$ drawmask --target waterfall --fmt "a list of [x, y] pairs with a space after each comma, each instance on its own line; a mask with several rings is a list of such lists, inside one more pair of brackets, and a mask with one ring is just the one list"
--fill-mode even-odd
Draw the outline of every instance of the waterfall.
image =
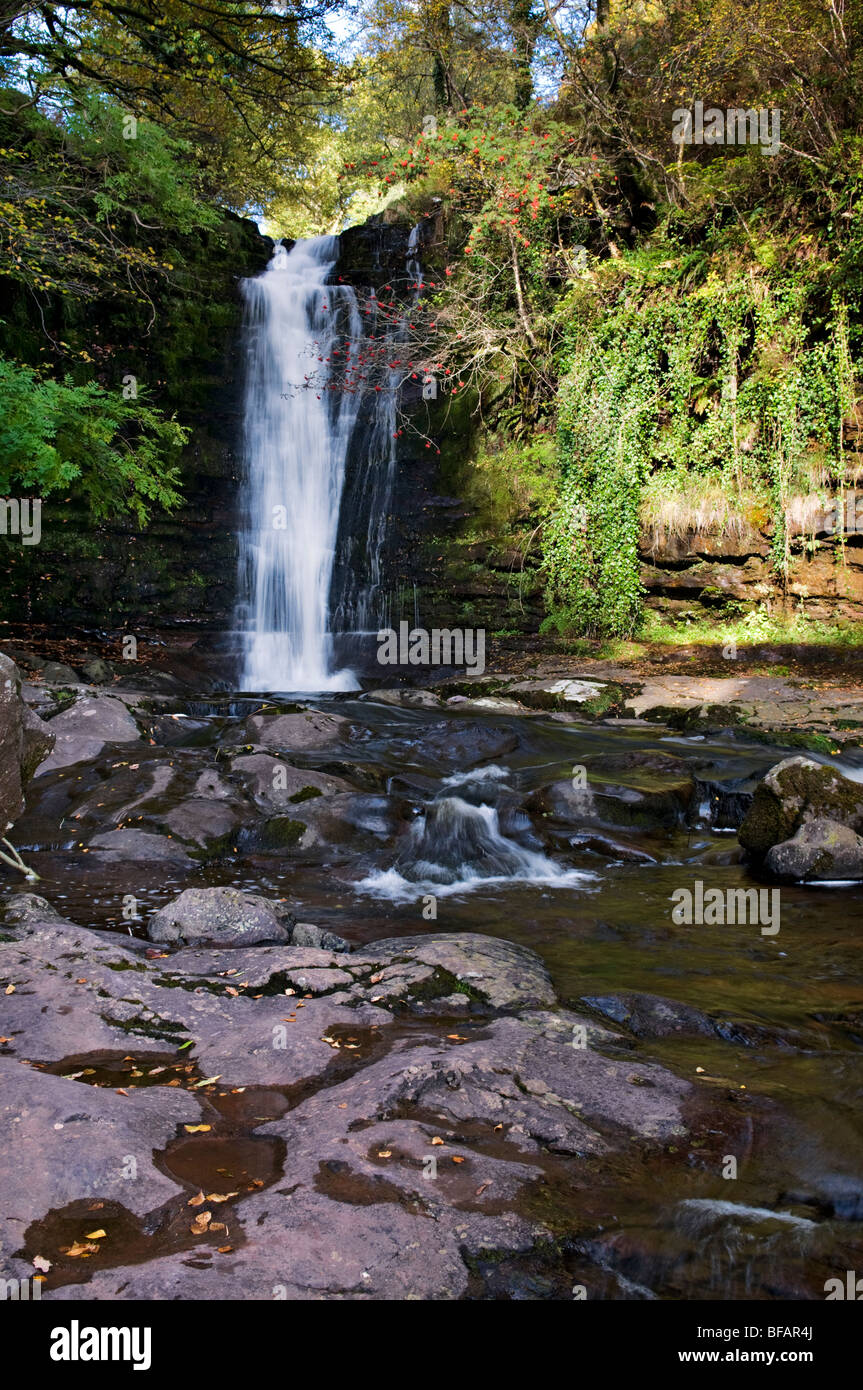
[[422, 228], [416, 224], [409, 233], [403, 281], [395, 280], [382, 291], [392, 293], [392, 284], [400, 284], [405, 312], [400, 318], [391, 313], [373, 293], [364, 313], [369, 359], [380, 358], [377, 377], [380, 387], [370, 409], [362, 411], [358, 426], [345, 493], [332, 600], [334, 626], [337, 630], [367, 635], [392, 624], [391, 601], [384, 584], [384, 556], [396, 474], [398, 406], [406, 387], [409, 392], [413, 365], [405, 362], [410, 308], [418, 302], [424, 279], [421, 264]]
[[330, 591], [347, 454], [357, 415], [359, 393], [330, 389], [331, 364], [362, 339], [361, 316], [352, 288], [326, 283], [338, 257], [338, 238], [321, 237], [296, 243], [290, 251], [279, 243], [264, 273], [242, 283], [246, 304], [246, 375], [243, 440], [245, 480], [240, 536], [238, 625], [243, 646], [241, 690], [317, 691], [358, 688], [352, 672], [334, 670], [329, 614]]

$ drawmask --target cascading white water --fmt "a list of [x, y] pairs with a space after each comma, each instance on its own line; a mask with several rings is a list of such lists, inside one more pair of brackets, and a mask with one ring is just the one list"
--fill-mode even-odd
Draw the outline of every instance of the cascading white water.
[[280, 243], [264, 273], [242, 283], [247, 305], [246, 336], [248, 354], [244, 408], [244, 515], [241, 528], [238, 624], [243, 642], [241, 689], [261, 691], [317, 691], [359, 688], [351, 671], [332, 671], [332, 640], [327, 616], [347, 452], [357, 413], [357, 395], [329, 388], [330, 364], [342, 342], [357, 343], [361, 337], [361, 321], [355, 293], [347, 286], [325, 284], [338, 256], [338, 238], [321, 237], [296, 243], [289, 252]]

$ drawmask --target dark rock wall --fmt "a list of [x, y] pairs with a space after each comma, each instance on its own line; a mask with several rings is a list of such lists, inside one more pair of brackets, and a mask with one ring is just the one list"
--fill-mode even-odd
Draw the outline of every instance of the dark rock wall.
[[[28, 548], [13, 537], [0, 537], [0, 618], [8, 623], [34, 623], [85, 628], [196, 625], [221, 628], [229, 623], [233, 603], [236, 560], [234, 521], [242, 383], [240, 278], [260, 272], [272, 253], [272, 242], [251, 222], [228, 214], [219, 229], [189, 237], [172, 250], [177, 263], [175, 282], [158, 300], [156, 323], [148, 333], [140, 318], [107, 303], [57, 307], [57, 322], [48, 326], [70, 341], [121, 344], [111, 355], [108, 379], [100, 372], [101, 383], [122, 389], [122, 377], [131, 372], [148, 391], [148, 400], [192, 429], [182, 464], [184, 505], [170, 517], [159, 513], [143, 531], [133, 520], [95, 526], [84, 510], [58, 492], [43, 502], [42, 542]], [[32, 361], [40, 347], [38, 322], [8, 284], [0, 288], [0, 312], [6, 349]]]

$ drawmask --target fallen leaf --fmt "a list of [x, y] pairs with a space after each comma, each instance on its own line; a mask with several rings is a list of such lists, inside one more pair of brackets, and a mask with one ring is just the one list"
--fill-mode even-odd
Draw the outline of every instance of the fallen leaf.
[[33, 1260], [33, 1264], [36, 1269], [46, 1274], [52, 1266], [51, 1262], [41, 1255], [37, 1255]]
[[218, 1203], [222, 1203], [227, 1201], [231, 1198], [239, 1195], [238, 1191], [234, 1191], [226, 1194], [212, 1193], [207, 1194], [206, 1200], [209, 1202]]
[[100, 1228], [90, 1233], [85, 1233], [85, 1239], [89, 1241], [103, 1239], [107, 1237], [107, 1233], [104, 1229]]
[[190, 1133], [210, 1132], [211, 1126], [207, 1124], [200, 1124], [198, 1125], [185, 1125], [184, 1127], [187, 1133]]
[[202, 1205], [204, 1203], [205, 1199], [203, 1192], [199, 1191], [197, 1195], [188, 1200], [187, 1205], [195, 1207]]
[[443, 1145], [444, 1141], [442, 1137], [436, 1136], [431, 1139], [432, 1145]]
[[226, 992], [229, 996], [234, 997], [238, 997], [240, 991], [230, 986], [226, 986]]
[[128, 1091], [122, 1088], [115, 1088], [115, 1093], [121, 1095], [128, 1097]]
[[99, 1252], [100, 1248], [97, 1244], [92, 1244], [76, 1243], [68, 1247], [62, 1247], [59, 1252], [71, 1258], [87, 1257], [91, 1254]]
[[233, 1247], [230, 1245], [226, 1245], [218, 1248], [218, 1253], [230, 1253], [233, 1251]]
[[192, 1089], [200, 1088], [214, 1083], [221, 1078], [221, 1073], [215, 1076], [203, 1079], [193, 1084]]
[[466, 1160], [462, 1157], [458, 1156], [452, 1156], [452, 1162], [458, 1164], [462, 1163]]
[[198, 1213], [190, 1227], [191, 1233], [196, 1235], [205, 1234], [212, 1220], [212, 1215], [209, 1211]]
[[480, 1185], [475, 1194], [477, 1196], [481, 1196], [486, 1189], [492, 1185], [491, 1180], [489, 1180]]
[[392, 1155], [390, 1150], [383, 1150], [378, 1152], [378, 1158], [388, 1158]]
[[15, 991], [15, 985], [9, 984], [5, 990], [5, 995], [12, 995]]

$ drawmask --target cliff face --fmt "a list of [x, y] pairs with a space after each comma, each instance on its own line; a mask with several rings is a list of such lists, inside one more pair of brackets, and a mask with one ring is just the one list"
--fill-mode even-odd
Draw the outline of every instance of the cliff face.
[[[149, 332], [109, 304], [57, 305], [51, 333], [72, 342], [126, 344], [110, 360], [118, 391], [125, 373], [133, 373], [155, 402], [192, 429], [183, 462], [184, 505], [172, 517], [158, 516], [143, 531], [130, 522], [94, 526], [79, 506], [59, 495], [42, 505], [42, 544], [24, 547], [16, 537], [0, 537], [0, 621], [13, 624], [35, 623], [58, 629], [171, 629], [222, 632], [232, 625], [237, 555], [236, 524], [243, 375], [239, 281], [264, 269], [273, 247], [254, 224], [229, 215], [216, 231], [187, 238], [177, 255], [178, 275], [160, 303], [156, 328]], [[403, 429], [396, 441], [381, 435], [381, 415], [368, 403], [361, 410], [348, 462], [332, 606], [348, 615], [370, 578], [367, 542], [380, 498], [369, 485], [370, 472], [388, 479], [376, 611], [370, 625], [407, 619], [427, 627], [482, 626], [491, 634], [519, 636], [537, 633], [544, 614], [535, 518], [524, 516], [516, 527], [501, 526], [476, 502], [474, 462], [480, 432], [468, 398], [422, 402], [420, 379], [409, 381], [400, 403]], [[725, 535], [644, 533], [639, 548], [647, 605], [673, 617], [702, 616], [736, 604], [739, 611], [783, 595], [771, 562], [771, 528], [756, 519]], [[863, 619], [863, 529], [848, 535], [843, 547], [816, 517], [812, 534], [793, 537], [788, 597], [817, 619]], [[334, 279], [356, 286], [362, 300], [390, 283], [403, 292], [408, 285], [410, 222], [390, 212], [344, 232]], [[45, 335], [31, 302], [0, 282], [0, 334], [5, 352], [37, 361]], [[420, 256], [431, 266], [439, 234], [432, 214], [420, 227]]]
[[[242, 308], [237, 281], [262, 269], [272, 252], [272, 241], [260, 235], [255, 223], [228, 214], [217, 229], [185, 238], [171, 249], [178, 265], [175, 279], [159, 299], [155, 324], [150, 330], [140, 317], [107, 302], [51, 306], [51, 333], [73, 343], [123, 345], [113, 351], [105, 384], [121, 390], [123, 376], [132, 373], [154, 403], [192, 430], [182, 463], [183, 507], [170, 516], [157, 515], [143, 531], [132, 520], [95, 526], [82, 508], [58, 493], [42, 503], [42, 543], [30, 548], [7, 536], [0, 547], [0, 618], [6, 621], [89, 628], [194, 625], [218, 628], [228, 624], [234, 596], [235, 544], [233, 536], [242, 381], [239, 336]], [[35, 360], [40, 349], [40, 324], [31, 307], [8, 284], [0, 289], [4, 345], [24, 360]]]

